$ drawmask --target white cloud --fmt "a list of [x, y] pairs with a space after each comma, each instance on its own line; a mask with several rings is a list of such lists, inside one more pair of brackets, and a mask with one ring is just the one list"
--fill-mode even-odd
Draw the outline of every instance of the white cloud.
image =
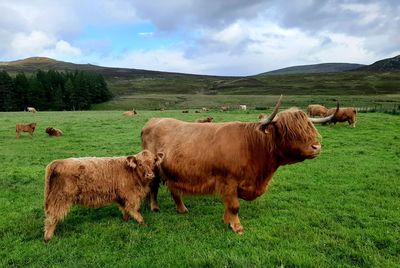
[[73, 46], [67, 42], [63, 40], [59, 40], [53, 36], [40, 31], [33, 31], [30, 33], [16, 33], [12, 39], [10, 43], [9, 53], [17, 58], [21, 58], [35, 56], [62, 57], [79, 56], [81, 53], [80, 49]]
[[[174, 0], [166, 1], [110, 0], [62, 0], [58, 1], [34, 0], [0, 1], [0, 60], [11, 60], [33, 56], [46, 56], [74, 62], [88, 62], [96, 64], [167, 71], [229, 75], [248, 75], [293, 65], [309, 64], [325, 62], [351, 62], [368, 64], [383, 58], [393, 56], [400, 53], [399, 31], [400, 27], [400, 7], [397, 0], [367, 1], [299, 1], [258, 0], [250, 1], [212, 0], [196, 1]], [[101, 32], [103, 28], [121, 30], [121, 39], [107, 32]], [[136, 23], [148, 25], [141, 32]], [[133, 35], [142, 37], [134, 40], [128, 37]], [[289, 4], [296, 4], [295, 8], [288, 8]], [[145, 40], [142, 46], [138, 39]], [[149, 43], [152, 50], [146, 47]]]

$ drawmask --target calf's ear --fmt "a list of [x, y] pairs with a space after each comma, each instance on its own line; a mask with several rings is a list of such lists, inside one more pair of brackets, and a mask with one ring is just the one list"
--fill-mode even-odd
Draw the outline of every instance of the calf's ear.
[[162, 152], [158, 152], [156, 156], [156, 165], [162, 164], [160, 163], [163, 161], [165, 154]]
[[134, 156], [129, 156], [126, 158], [126, 162], [129, 167], [136, 168], [136, 157]]

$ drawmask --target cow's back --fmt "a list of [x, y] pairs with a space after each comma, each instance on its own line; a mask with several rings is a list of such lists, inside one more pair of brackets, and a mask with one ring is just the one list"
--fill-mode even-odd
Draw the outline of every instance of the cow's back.
[[[145, 125], [142, 131], [142, 147], [153, 152], [160, 151], [164, 152], [165, 156], [161, 165], [163, 174], [162, 177], [174, 188], [187, 193], [211, 193], [216, 191], [215, 183], [224, 183], [225, 180], [235, 179], [236, 180], [244, 180], [248, 176], [255, 178], [254, 173], [257, 169], [247, 168], [254, 160], [250, 155], [248, 140], [242, 137], [245, 135], [245, 123], [210, 123], [208, 124], [183, 122], [175, 119], [164, 118], [162, 119], [152, 119]], [[243, 173], [247, 169], [247, 174]], [[261, 131], [257, 131], [261, 135]]]

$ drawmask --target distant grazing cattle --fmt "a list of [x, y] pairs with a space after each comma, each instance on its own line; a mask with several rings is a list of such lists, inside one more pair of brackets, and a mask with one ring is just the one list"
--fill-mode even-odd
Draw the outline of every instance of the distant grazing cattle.
[[47, 127], [49, 128], [46, 128], [45, 133], [46, 133], [50, 136], [53, 136], [58, 137], [64, 134], [63, 133], [60, 129], [59, 129], [51, 127]]
[[183, 110], [182, 113], [189, 113], [189, 111], [187, 110]]
[[229, 110], [229, 107], [227, 106], [221, 106], [220, 109], [221, 112], [224, 112]]
[[239, 105], [240, 110], [246, 111], [247, 110], [247, 106], [245, 105]]
[[149, 184], [153, 180], [155, 167], [160, 164], [163, 158], [163, 152], [156, 155], [147, 150], [145, 150], [133, 156], [123, 157], [106, 157], [98, 158], [94, 157], [78, 158], [72, 158], [61, 160], [56, 160], [52, 162], [46, 167], [44, 199], [45, 223], [45, 229], [44, 238], [46, 242], [51, 239], [54, 233], [57, 223], [65, 217], [72, 205], [77, 204], [83, 205], [91, 207], [96, 207], [112, 203], [117, 203], [123, 215], [123, 219], [127, 221], [129, 216], [133, 218], [140, 224], [144, 224], [143, 218], [140, 212], [140, 205], [142, 200], [148, 193], [150, 189]]
[[258, 115], [258, 119], [261, 120], [267, 117], [267, 115], [263, 113], [261, 113]]
[[133, 111], [127, 111], [123, 112], [123, 116], [129, 116], [127, 117], [132, 116], [133, 116], [137, 114], [136, 110], [131, 110]]
[[328, 109], [321, 105], [316, 104], [312, 105], [308, 105], [307, 110], [307, 114], [310, 116], [325, 116]]
[[195, 113], [200, 113], [200, 111], [196, 110], [195, 109]]
[[27, 107], [27, 111], [30, 112], [35, 113], [38, 111], [33, 107]]
[[225, 207], [224, 220], [232, 229], [236, 233], [240, 234], [245, 231], [238, 218], [239, 204], [239, 199], [254, 200], [265, 192], [274, 173], [281, 165], [291, 164], [318, 156], [321, 150], [318, 132], [312, 122], [322, 123], [330, 120], [335, 115], [325, 118], [310, 118], [301, 110], [292, 108], [278, 113], [282, 97], [280, 97], [271, 115], [260, 122], [254, 123], [231, 122], [225, 123], [212, 123], [202, 124], [185, 122], [170, 118], [154, 118], [149, 120], [141, 130], [142, 148], [147, 149], [153, 152], [163, 151], [165, 155], [158, 174], [151, 187], [151, 208], [154, 212], [159, 210], [157, 195], [160, 181], [164, 181], [171, 193], [176, 205], [177, 212], [184, 213], [188, 211], [182, 200], [180, 195], [217, 194], [222, 198]]
[[36, 127], [36, 123], [25, 124], [19, 123], [21, 124], [16, 124], [16, 138], [19, 138], [21, 132], [27, 132], [29, 133], [31, 138], [32, 138], [34, 132]]
[[[345, 122], [347, 121], [349, 123], [350, 127], [354, 128], [356, 123], [356, 119], [357, 113], [356, 108], [352, 107], [347, 107], [349, 108], [340, 108], [339, 110], [331, 120], [327, 122], [328, 124], [332, 123], [335, 124], [338, 122]], [[335, 108], [332, 108], [327, 111], [326, 115], [331, 115], [335, 113]]]
[[202, 111], [209, 111], [209, 109], [205, 107], [202, 107]]
[[201, 123], [205, 123], [212, 122], [213, 121], [213, 117], [208, 117], [204, 119], [200, 119], [196, 120], [196, 122]]

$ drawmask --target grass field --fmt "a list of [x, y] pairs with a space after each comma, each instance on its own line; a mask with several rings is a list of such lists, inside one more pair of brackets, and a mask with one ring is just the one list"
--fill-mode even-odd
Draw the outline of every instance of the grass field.
[[[161, 209], [159, 213], [152, 213], [146, 205], [141, 209], [148, 227], [138, 226], [135, 221], [124, 222], [119, 211], [115, 205], [97, 208], [74, 207], [63, 222], [58, 225], [53, 240], [46, 245], [43, 241], [43, 204], [44, 168], [50, 161], [61, 158], [85, 156], [112, 156], [133, 154], [140, 150], [140, 131], [145, 122], [152, 117], [173, 117], [189, 121], [210, 115], [218, 122], [227, 121], [256, 121], [259, 110], [244, 112], [234, 111], [226, 113], [215, 111], [199, 114], [192, 112], [183, 115], [180, 110], [172, 111], [140, 111], [138, 116], [130, 118], [123, 117], [119, 111], [12, 113], [0, 113], [0, 212], [0, 266], [65, 267], [155, 267], [199, 267], [399, 267], [400, 258], [400, 116], [378, 113], [360, 113], [355, 130], [350, 128], [345, 123], [334, 126], [317, 126], [322, 136], [323, 152], [318, 158], [293, 165], [281, 167], [275, 175], [268, 193], [252, 202], [241, 201], [240, 216], [246, 231], [242, 236], [235, 235], [222, 221], [223, 205], [218, 197], [193, 197], [184, 199], [190, 212], [184, 216], [175, 213], [174, 205], [166, 189], [162, 187], [159, 198]], [[25, 134], [19, 139], [15, 139], [15, 124], [19, 122], [37, 122], [37, 129], [32, 140]], [[49, 138], [43, 130], [50, 126], [62, 129], [66, 135], [59, 138]]]
[[[274, 96], [258, 95], [213, 95], [191, 94], [135, 94], [124, 96], [116, 97], [112, 100], [107, 102], [95, 105], [92, 109], [99, 110], [119, 110], [124, 109], [129, 110], [133, 108], [141, 110], [178, 109], [199, 109], [202, 107], [218, 110], [222, 106], [229, 106], [233, 110], [237, 110], [240, 104], [245, 104], [250, 108], [259, 110], [270, 108], [274, 106], [279, 95]], [[292, 107], [294, 106], [305, 109], [309, 104], [322, 104], [328, 107], [332, 107], [336, 106], [336, 101], [340, 101], [340, 106], [349, 106], [362, 108], [366, 108], [389, 112], [394, 111], [400, 114], [400, 94], [389, 94], [385, 95], [349, 95], [345, 96], [341, 95], [285, 95], [285, 101], [283, 105], [286, 107]]]

